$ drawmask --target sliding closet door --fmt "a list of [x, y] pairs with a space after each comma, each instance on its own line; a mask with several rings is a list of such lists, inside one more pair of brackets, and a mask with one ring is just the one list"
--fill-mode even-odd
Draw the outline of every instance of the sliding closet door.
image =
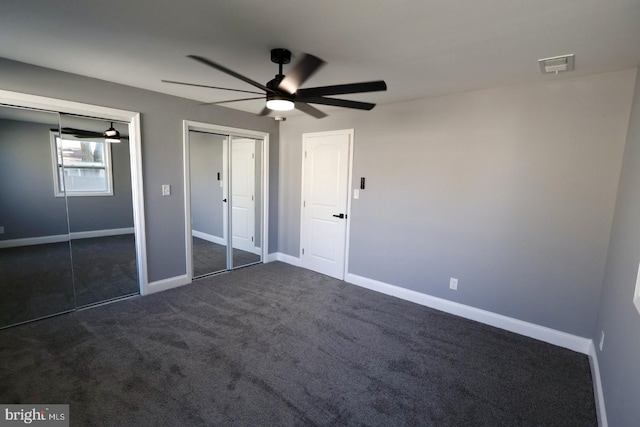
[[263, 139], [231, 133], [217, 133], [211, 125], [186, 122], [185, 143], [185, 169], [188, 173], [187, 180], [188, 203], [190, 239], [187, 243], [190, 249], [191, 276], [194, 278], [262, 262], [263, 246], [262, 242], [264, 214], [263, 210], [264, 196], [263, 168], [265, 143]]
[[59, 118], [57, 113], [37, 111], [0, 106], [0, 328], [72, 310], [75, 306], [65, 191], [55, 187], [55, 159], [64, 156], [65, 152], [58, 152], [52, 142], [59, 128]]
[[[56, 166], [56, 191], [65, 192], [67, 196], [71, 250], [77, 308], [139, 293], [134, 227], [129, 143], [126, 124], [109, 122], [104, 120], [61, 114], [61, 134], [56, 136], [55, 143], [63, 154]], [[108, 142], [102, 134], [111, 126], [120, 133], [120, 142]]]
[[190, 130], [188, 135], [189, 141], [189, 164], [191, 227], [193, 277], [199, 277], [228, 269], [227, 242], [228, 238], [227, 225], [228, 204], [227, 183], [227, 163], [228, 137], [224, 135]]
[[262, 221], [261, 202], [262, 198], [261, 189], [262, 140], [236, 136], [232, 136], [231, 141], [230, 171], [231, 177], [231, 228], [233, 252], [232, 256], [234, 268], [260, 262], [262, 250], [261, 245], [261, 225]]

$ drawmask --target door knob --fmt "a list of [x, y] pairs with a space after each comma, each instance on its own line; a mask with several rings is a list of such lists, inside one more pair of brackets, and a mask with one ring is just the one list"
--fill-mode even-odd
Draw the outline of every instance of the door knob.
[[226, 203], [227, 201], [226, 197], [224, 200], [223, 198], [223, 202]]
[[346, 217], [347, 216], [341, 213], [339, 214], [334, 214], [333, 217], [341, 218], [342, 219]]

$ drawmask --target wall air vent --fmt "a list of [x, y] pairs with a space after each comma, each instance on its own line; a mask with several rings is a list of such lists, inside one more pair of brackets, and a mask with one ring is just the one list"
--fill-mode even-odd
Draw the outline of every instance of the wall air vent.
[[542, 74], [553, 73], [558, 74], [559, 72], [568, 71], [572, 71], [574, 67], [574, 54], [568, 54], [570, 55], [565, 55], [541, 59], [538, 60], [540, 67]]

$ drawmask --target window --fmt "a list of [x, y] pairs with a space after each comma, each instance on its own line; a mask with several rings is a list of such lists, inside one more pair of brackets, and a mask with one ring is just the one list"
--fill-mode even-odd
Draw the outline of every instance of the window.
[[51, 136], [52, 155], [54, 166], [55, 197], [63, 197], [66, 189], [67, 196], [112, 196], [113, 192], [110, 153], [110, 145], [101, 140], [66, 139], [62, 139], [52, 131]]

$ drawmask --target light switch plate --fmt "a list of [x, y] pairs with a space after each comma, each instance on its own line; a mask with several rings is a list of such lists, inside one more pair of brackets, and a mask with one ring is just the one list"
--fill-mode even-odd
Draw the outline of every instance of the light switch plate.
[[165, 196], [169, 196], [171, 194], [171, 190], [170, 185], [162, 185], [162, 195]]
[[359, 195], [360, 191], [359, 189], [354, 189], [353, 196], [354, 199], [359, 199]]

